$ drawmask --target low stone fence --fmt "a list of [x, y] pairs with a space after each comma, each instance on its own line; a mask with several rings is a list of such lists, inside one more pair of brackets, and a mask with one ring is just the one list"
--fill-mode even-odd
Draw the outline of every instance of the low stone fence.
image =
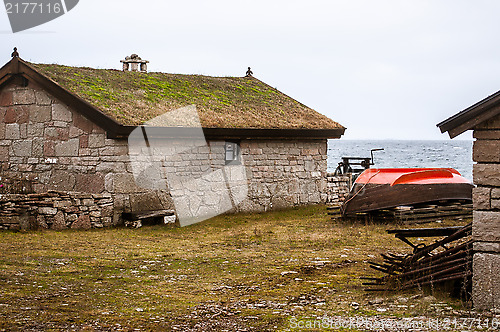
[[[97, 194], [55, 191], [49, 191], [45, 193], [17, 194], [0, 194], [0, 229], [48, 229], [59, 230], [72, 228], [77, 229], [85, 229], [115, 226], [122, 220], [115, 215], [115, 200], [112, 194]], [[351, 176], [336, 176], [332, 173], [327, 174], [326, 203], [332, 205], [341, 204], [349, 193], [351, 182]]]
[[0, 194], [0, 229], [50, 229], [59, 230], [71, 228], [80, 229], [100, 228], [113, 225], [113, 197], [109, 194], [87, 194], [68, 192], [62, 192], [50, 191], [50, 192], [38, 194]]
[[334, 173], [327, 173], [327, 197], [326, 204], [333, 205], [337, 205], [343, 203], [346, 197], [348, 196], [352, 182], [352, 177], [349, 175], [334, 175]]

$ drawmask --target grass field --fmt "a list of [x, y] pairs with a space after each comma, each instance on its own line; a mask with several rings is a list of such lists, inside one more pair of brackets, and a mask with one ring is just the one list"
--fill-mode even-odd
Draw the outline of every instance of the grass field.
[[367, 260], [380, 260], [379, 252], [409, 252], [409, 247], [384, 231], [388, 229], [405, 226], [372, 224], [367, 225], [334, 223], [328, 218], [324, 205], [262, 214], [223, 215], [186, 228], [154, 226], [132, 229], [123, 228], [80, 231], [0, 232], [0, 330], [51, 330], [100, 331], [167, 330], [190, 331], [236, 331], [297, 330], [298, 322], [319, 317], [407, 317], [463, 314], [466, 304], [437, 292], [429, 293], [422, 290], [409, 293], [366, 293], [358, 277], [380, 275], [368, 267]]

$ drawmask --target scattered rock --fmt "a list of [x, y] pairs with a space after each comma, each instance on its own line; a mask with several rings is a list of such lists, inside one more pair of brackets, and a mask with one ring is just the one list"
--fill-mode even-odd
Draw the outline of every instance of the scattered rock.
[[423, 298], [422, 297], [422, 302], [428, 303], [432, 303], [437, 301], [437, 299], [433, 296], [427, 296]]
[[232, 289], [233, 288], [232, 286], [222, 285], [217, 287], [216, 287], [211, 290], [216, 291], [220, 291], [228, 289]]
[[81, 215], [81, 216], [77, 218], [77, 219], [71, 226], [71, 228], [84, 229], [89, 229], [91, 228], [91, 224], [90, 217], [87, 215]]
[[367, 302], [371, 305], [381, 304], [385, 301], [384, 300], [383, 298], [376, 298], [372, 300], [370, 300]]
[[129, 221], [128, 220], [124, 222], [124, 225], [129, 228], [138, 228], [142, 227], [142, 223], [141, 220]]
[[404, 297], [398, 297], [397, 300], [398, 303], [406, 303], [408, 302], [408, 298]]
[[314, 305], [320, 303], [324, 304], [325, 300], [324, 299], [312, 294], [303, 294], [299, 296], [293, 298], [287, 303], [290, 305], [301, 305], [299, 306]]

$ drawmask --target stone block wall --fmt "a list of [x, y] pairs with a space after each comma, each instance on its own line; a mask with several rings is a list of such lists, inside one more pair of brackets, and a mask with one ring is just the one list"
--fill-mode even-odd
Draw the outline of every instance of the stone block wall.
[[248, 183], [248, 199], [237, 208], [241, 211], [264, 211], [302, 205], [324, 203], [326, 198], [327, 140], [285, 140], [281, 141], [245, 140], [240, 143], [243, 162], [246, 168]]
[[42, 193], [50, 191], [91, 193], [95, 194], [108, 193], [112, 194], [115, 208], [112, 224], [121, 224], [121, 212], [127, 212], [154, 209], [173, 209], [169, 193], [163, 190], [149, 190], [136, 186], [129, 159], [127, 140], [108, 139], [104, 130], [77, 112], [72, 110], [55, 98], [30, 82], [27, 88], [12, 83], [0, 90], [0, 184], [4, 184], [0, 191], [5, 194]]
[[473, 218], [474, 259], [473, 264], [473, 298], [474, 306], [478, 309], [485, 309], [500, 308], [500, 115], [474, 128], [475, 139], [473, 150], [473, 158], [475, 162], [473, 173], [474, 183], [478, 186], [473, 189], [474, 213]]
[[[208, 145], [190, 140], [160, 141], [150, 139], [150, 148], [131, 141], [130, 151], [133, 162], [144, 170], [137, 173], [146, 174], [140, 181], [144, 187], [170, 188], [172, 195], [187, 197], [180, 203], [183, 210], [196, 210], [201, 206], [216, 212], [215, 205], [221, 205], [222, 211], [228, 205], [231, 212], [259, 212], [308, 204], [316, 204], [326, 201], [326, 140], [301, 141], [297, 140], [241, 140], [239, 144], [241, 153], [240, 163], [229, 165], [225, 164], [225, 141], [209, 141]], [[230, 202], [226, 202], [221, 198], [225, 193], [226, 185], [234, 200], [240, 203], [232, 207]], [[148, 183], [150, 178], [158, 178], [158, 173], [162, 176], [161, 180]], [[246, 197], [242, 200], [236, 198], [241, 198], [241, 193]], [[147, 168], [153, 164], [159, 165]], [[146, 166], [139, 166], [142, 162]], [[184, 185], [191, 181], [190, 185]]]
[[338, 205], [343, 203], [348, 195], [352, 184], [352, 175], [334, 175], [334, 173], [327, 173], [327, 198], [326, 203], [332, 205]]
[[[129, 142], [129, 155], [131, 164], [135, 177], [130, 182], [143, 188], [148, 188], [152, 190], [169, 190], [180, 224], [184, 226], [234, 209], [233, 201], [230, 196], [237, 188], [230, 180], [234, 166], [225, 166], [225, 141], [213, 141], [207, 142], [201, 139], [173, 139], [157, 138], [153, 135], [148, 135], [148, 144], [146, 144], [141, 130], [138, 134], [132, 133]], [[246, 188], [246, 180], [243, 184]]]

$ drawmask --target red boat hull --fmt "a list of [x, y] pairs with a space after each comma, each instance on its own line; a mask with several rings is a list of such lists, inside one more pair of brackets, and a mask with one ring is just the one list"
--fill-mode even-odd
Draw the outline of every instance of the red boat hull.
[[355, 182], [349, 195], [343, 205], [342, 210], [344, 214], [348, 214], [386, 209], [404, 205], [410, 205], [433, 202], [454, 200], [467, 201], [472, 201], [472, 190], [473, 186], [454, 169], [439, 168], [437, 169], [369, 169], [362, 173]]

